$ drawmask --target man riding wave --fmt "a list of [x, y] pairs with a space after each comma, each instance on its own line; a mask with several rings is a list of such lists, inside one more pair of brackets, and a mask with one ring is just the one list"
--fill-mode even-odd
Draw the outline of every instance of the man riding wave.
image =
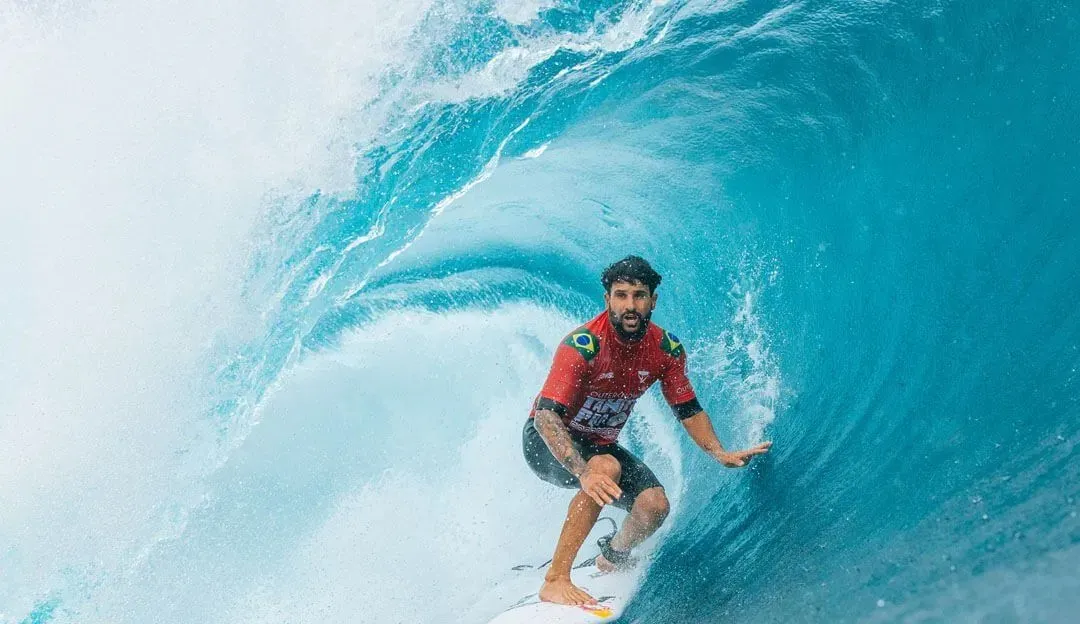
[[695, 443], [726, 467], [744, 467], [754, 456], [768, 452], [770, 441], [743, 451], [726, 451], [718, 439], [708, 415], [702, 409], [686, 373], [686, 353], [678, 337], [650, 322], [661, 277], [642, 257], [629, 256], [609, 266], [602, 274], [606, 310], [569, 334], [557, 348], [550, 372], [523, 429], [523, 450], [529, 466], [540, 478], [559, 487], [581, 489], [572, 499], [548, 573], [539, 593], [541, 600], [569, 605], [594, 604], [596, 600], [571, 582], [570, 574], [573, 561], [604, 505], [613, 505], [629, 512], [618, 532], [610, 540], [602, 537], [596, 566], [607, 573], [630, 563], [630, 551], [658, 530], [670, 511], [663, 487], [650, 469], [616, 441], [637, 399], [659, 379], [663, 396]]

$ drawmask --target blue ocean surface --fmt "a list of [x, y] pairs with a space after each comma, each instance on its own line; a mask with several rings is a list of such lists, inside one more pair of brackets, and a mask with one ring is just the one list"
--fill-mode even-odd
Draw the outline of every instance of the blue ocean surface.
[[271, 3], [14, 3], [0, 10], [2, 84], [0, 168], [11, 177], [5, 202], [0, 383], [0, 622], [373, 622], [485, 622], [513, 602], [514, 565], [549, 559], [570, 495], [536, 480], [520, 456], [520, 429], [561, 337], [602, 309], [601, 269], [629, 253], [644, 255], [663, 275], [654, 321], [682, 337], [697, 393], [728, 449], [771, 440], [774, 450], [748, 470], [726, 470], [693, 446], [655, 391], [641, 400], [622, 440], [655, 468], [673, 501], [673, 515], [651, 543], [644, 577], [621, 622], [1074, 622], [1080, 607], [1080, 7], [1067, 1], [408, 0], [398, 3], [283, 2]]

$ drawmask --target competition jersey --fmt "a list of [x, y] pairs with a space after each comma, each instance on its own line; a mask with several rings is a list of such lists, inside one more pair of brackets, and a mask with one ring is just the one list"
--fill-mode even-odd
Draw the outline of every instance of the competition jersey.
[[700, 411], [693, 388], [686, 375], [686, 356], [682, 345], [674, 335], [651, 323], [640, 341], [626, 341], [617, 335], [606, 310], [587, 323], [570, 333], [557, 348], [551, 370], [530, 414], [538, 407], [551, 409], [560, 415], [564, 423], [572, 434], [596, 444], [605, 445], [616, 441], [635, 403], [656, 380], [660, 380], [663, 396], [681, 418], [692, 415], [681, 408], [689, 408], [695, 413]]

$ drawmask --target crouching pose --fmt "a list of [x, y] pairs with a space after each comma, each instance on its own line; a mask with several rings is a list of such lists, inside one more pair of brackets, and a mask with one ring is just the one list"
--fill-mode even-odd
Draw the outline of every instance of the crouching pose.
[[608, 267], [602, 275], [606, 310], [569, 334], [557, 348], [552, 368], [526, 422], [523, 433], [523, 449], [528, 465], [543, 480], [558, 486], [580, 490], [572, 500], [540, 595], [541, 600], [565, 604], [591, 604], [597, 601], [570, 581], [573, 561], [604, 505], [613, 505], [630, 512], [613, 538], [601, 538], [597, 567], [606, 573], [631, 563], [630, 551], [655, 532], [666, 519], [670, 508], [664, 489], [648, 466], [616, 442], [637, 399], [658, 379], [666, 400], [692, 439], [706, 452], [727, 467], [743, 467], [756, 455], [768, 452], [769, 441], [745, 451], [726, 451], [716, 436], [708, 415], [702, 410], [686, 372], [686, 356], [678, 337], [650, 322], [661, 278], [644, 259], [632, 255]]

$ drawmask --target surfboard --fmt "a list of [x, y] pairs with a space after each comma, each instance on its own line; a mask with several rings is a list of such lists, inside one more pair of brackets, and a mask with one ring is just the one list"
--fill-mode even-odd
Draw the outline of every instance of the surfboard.
[[[516, 603], [490, 621], [489, 624], [591, 624], [614, 621], [622, 612], [637, 583], [637, 575], [633, 572], [601, 573], [593, 566], [572, 571], [571, 577], [574, 583], [598, 600], [598, 604], [575, 606], [559, 605], [540, 601], [536, 593], [524, 596]], [[543, 570], [535, 576], [536, 590], [541, 582]]]
[[613, 621], [619, 617], [637, 589], [644, 573], [648, 550], [643, 547], [635, 552], [640, 564], [624, 571], [609, 573], [600, 572], [593, 562], [599, 553], [596, 541], [601, 535], [613, 533], [618, 525], [615, 517], [605, 516], [600, 518], [587, 538], [571, 574], [572, 582], [598, 600], [597, 605], [567, 606], [540, 601], [538, 593], [551, 561], [536, 565], [521, 564], [511, 567], [506, 575], [492, 586], [477, 602], [474, 621], [482, 621], [497, 613], [487, 624], [594, 624]]

